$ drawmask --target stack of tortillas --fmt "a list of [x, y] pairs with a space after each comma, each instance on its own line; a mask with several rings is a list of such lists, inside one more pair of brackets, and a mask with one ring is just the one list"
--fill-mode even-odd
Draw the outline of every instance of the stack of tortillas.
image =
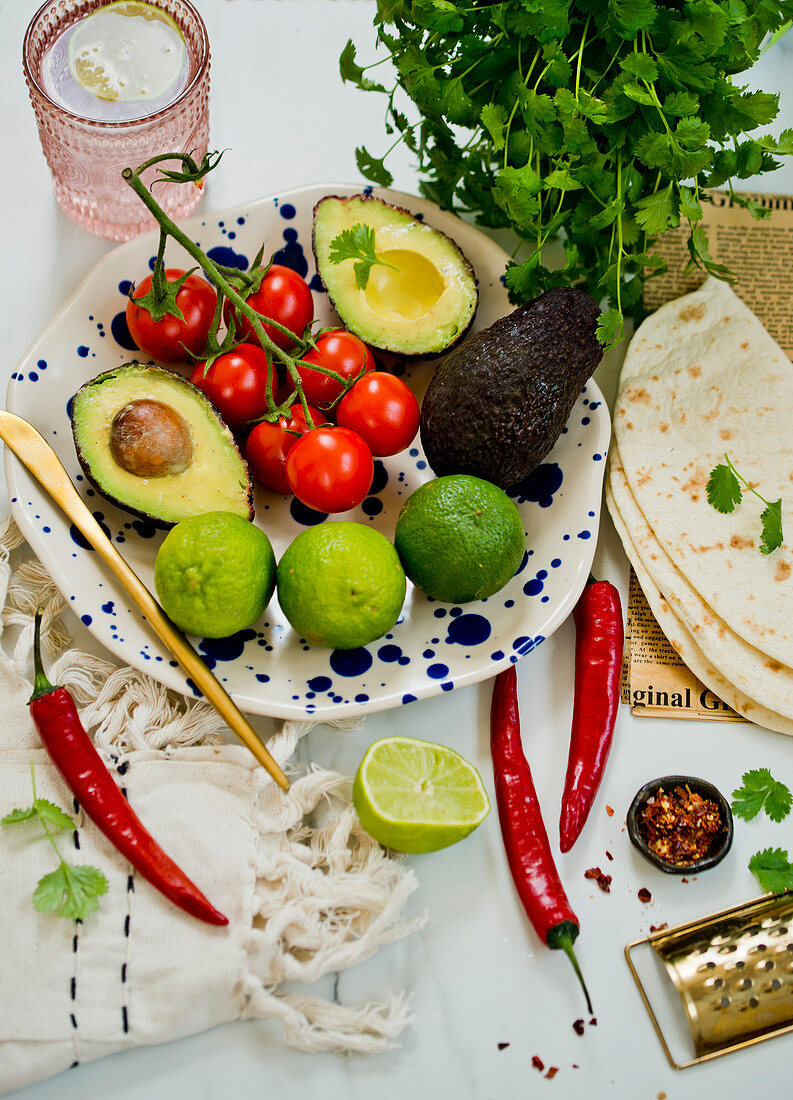
[[[649, 604], [669, 640], [693, 673], [722, 700], [755, 724], [793, 735], [793, 363], [728, 285], [711, 277], [695, 292], [664, 305], [639, 327], [629, 347], [619, 385], [606, 489], [608, 507]], [[706, 484], [715, 465], [725, 462], [725, 452], [737, 471], [768, 501], [782, 500], [783, 544], [769, 555], [761, 552], [763, 502], [747, 489], [732, 514], [721, 514], [707, 501]]]

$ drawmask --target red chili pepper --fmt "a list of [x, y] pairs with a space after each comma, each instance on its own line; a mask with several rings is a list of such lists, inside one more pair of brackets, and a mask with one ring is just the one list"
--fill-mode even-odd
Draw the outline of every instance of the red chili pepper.
[[43, 671], [40, 648], [40, 612], [36, 614], [34, 649], [35, 676], [33, 693], [29, 701], [30, 712], [49, 755], [86, 813], [111, 842], [151, 884], [184, 911], [212, 925], [227, 925], [229, 920], [214, 907], [147, 831], [118, 787], [82, 725], [73, 699], [65, 688], [51, 686]]
[[622, 610], [618, 590], [609, 582], [589, 580], [573, 612], [576, 633], [574, 706], [568, 764], [560, 816], [560, 845], [563, 853], [572, 847], [583, 828], [600, 784], [611, 747], [612, 737], [620, 699], [620, 685], [624, 638]]
[[517, 693], [517, 678], [514, 664], [495, 678], [491, 708], [491, 751], [494, 767], [495, 789], [503, 839], [510, 868], [519, 897], [536, 932], [549, 948], [564, 950], [570, 959], [583, 989], [589, 1013], [593, 1013], [591, 1003], [573, 947], [580, 930], [578, 921], [568, 901], [553, 859], [531, 773], [522, 748]]

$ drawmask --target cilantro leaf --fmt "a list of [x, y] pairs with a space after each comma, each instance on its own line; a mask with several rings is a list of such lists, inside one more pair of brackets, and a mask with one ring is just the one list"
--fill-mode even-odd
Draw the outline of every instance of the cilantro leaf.
[[393, 177], [389, 170], [385, 168], [384, 158], [376, 158], [363, 147], [358, 147], [355, 151], [356, 163], [359, 170], [365, 178], [382, 187], [390, 187], [393, 182]]
[[608, 6], [610, 15], [614, 21], [616, 33], [627, 39], [633, 39], [638, 31], [651, 29], [655, 21], [657, 10], [654, 0], [609, 0]]
[[762, 539], [760, 549], [763, 554], [770, 554], [782, 544], [783, 538], [781, 508], [781, 498], [776, 501], [768, 503], [761, 515], [762, 529]]
[[31, 778], [34, 800], [32, 806], [26, 809], [14, 809], [0, 820], [0, 824], [7, 825], [34, 819], [38, 821], [58, 857], [59, 867], [41, 878], [33, 895], [33, 905], [41, 912], [57, 911], [60, 916], [72, 919], [83, 919], [98, 907], [98, 898], [107, 892], [108, 883], [104, 874], [93, 866], [71, 866], [62, 859], [52, 829], [74, 828], [75, 822], [60, 807], [48, 800], [37, 797], [34, 766], [31, 762]]
[[731, 805], [734, 814], [746, 820], [752, 820], [763, 808], [773, 821], [780, 822], [787, 816], [793, 805], [793, 796], [788, 787], [773, 778], [768, 768], [749, 770], [742, 777], [742, 786], [733, 791]]
[[598, 341], [605, 347], [612, 347], [621, 340], [624, 334], [623, 320], [621, 312], [614, 307], [601, 313], [598, 322], [596, 332]]
[[340, 56], [339, 67], [341, 77], [344, 82], [350, 81], [363, 90], [385, 92], [385, 86], [368, 79], [364, 76], [365, 70], [356, 63], [356, 45], [349, 39]]
[[71, 866], [62, 861], [58, 868], [40, 879], [33, 896], [34, 907], [40, 912], [57, 911], [58, 915], [71, 919], [82, 920], [89, 914], [98, 908], [98, 898], [108, 891], [108, 883], [104, 874], [96, 868], [89, 866]]
[[657, 64], [649, 54], [642, 52], [631, 52], [620, 60], [621, 69], [638, 80], [644, 80], [652, 84], [658, 77], [659, 73]]
[[742, 491], [740, 482], [730, 466], [726, 464], [718, 464], [711, 472], [706, 487], [708, 501], [716, 510], [724, 514], [732, 513], [736, 506], [742, 499]]
[[0, 820], [0, 825], [8, 825], [31, 819], [38, 816], [34, 805], [26, 809], [14, 809]]
[[765, 892], [777, 893], [793, 888], [793, 866], [789, 861], [787, 851], [779, 848], [773, 849], [769, 847], [754, 854], [749, 863], [749, 869], [758, 879], [761, 887]]
[[489, 133], [493, 142], [494, 151], [499, 152], [505, 147], [505, 129], [507, 121], [507, 113], [503, 106], [491, 102], [484, 105], [480, 113], [481, 123]]
[[74, 829], [75, 825], [74, 820], [57, 805], [45, 799], [37, 798], [34, 803], [34, 808], [40, 819], [50, 825], [56, 828]]
[[668, 228], [678, 226], [680, 220], [677, 207], [677, 197], [673, 192], [673, 186], [670, 182], [668, 186], [637, 201], [635, 217], [638, 224], [651, 236], [662, 234]]
[[679, 186], [678, 191], [680, 202], [680, 212], [683, 217], [693, 224], [701, 220], [704, 212], [700, 201], [693, 190], [683, 186]]
[[353, 268], [357, 287], [362, 290], [366, 288], [372, 266], [379, 264], [393, 269], [393, 265], [386, 263], [377, 256], [374, 245], [374, 228], [361, 222], [357, 224], [342, 231], [330, 242], [329, 259], [333, 265], [352, 259], [356, 261]]
[[696, 114], [699, 109], [699, 98], [696, 94], [689, 92], [680, 91], [673, 92], [666, 96], [663, 102], [663, 109], [665, 113], [675, 116], [682, 117]]

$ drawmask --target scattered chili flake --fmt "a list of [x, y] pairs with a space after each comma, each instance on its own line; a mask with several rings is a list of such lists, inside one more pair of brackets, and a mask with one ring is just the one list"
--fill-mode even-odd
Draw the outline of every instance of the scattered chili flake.
[[578, 1069], [579, 1067], [579, 1065], [577, 1064], [572, 1064], [572, 1068], [574, 1069]]
[[650, 891], [646, 888], [641, 888], [638, 893], [639, 900], [646, 904], [650, 901], [652, 896]]
[[545, 1076], [545, 1077], [549, 1079], [553, 1079], [558, 1072], [559, 1067], [554, 1066], [550, 1066]]
[[541, 1072], [544, 1070], [544, 1064], [537, 1054], [532, 1057], [532, 1066]]
[[685, 786], [677, 785], [670, 794], [660, 788], [655, 796], [649, 798], [639, 812], [637, 825], [640, 833], [652, 853], [666, 862], [679, 866], [687, 866], [707, 856], [724, 833], [725, 825], [721, 817], [718, 804]]
[[664, 922], [658, 925], [650, 925], [650, 934], [655, 933], [665, 929], [669, 926], [667, 922]]
[[606, 806], [606, 812], [609, 817], [613, 816], [614, 814], [614, 810], [611, 806], [607, 805]]
[[689, 878], [683, 877], [681, 879], [681, 883], [688, 884], [689, 880], [687, 879]]
[[605, 854], [607, 858], [609, 861], [613, 861], [613, 856], [610, 851], [606, 850]]
[[597, 1026], [597, 1018], [593, 1016], [590, 1020], [589, 1022], [591, 1027], [592, 1026]]
[[583, 1018], [579, 1018], [574, 1021], [572, 1026], [576, 1033], [580, 1036], [584, 1034], [584, 1029], [585, 1027]]
[[498, 1042], [497, 1045], [499, 1051], [503, 1050], [509, 1047], [511, 1043], [507, 1042]]
[[610, 892], [610, 887], [612, 880], [612, 876], [604, 874], [599, 867], [593, 867], [586, 870], [584, 874], [585, 878], [595, 880], [600, 888], [606, 893]]

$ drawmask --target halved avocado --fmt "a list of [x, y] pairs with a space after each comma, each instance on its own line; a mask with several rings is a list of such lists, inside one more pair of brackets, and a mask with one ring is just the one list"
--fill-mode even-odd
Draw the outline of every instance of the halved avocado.
[[[313, 243], [317, 269], [332, 304], [345, 326], [374, 348], [409, 356], [434, 355], [451, 347], [465, 334], [473, 319], [478, 303], [478, 292], [474, 270], [460, 249], [448, 236], [413, 216], [410, 212], [363, 193], [347, 198], [326, 195], [314, 208]], [[357, 286], [353, 258], [335, 264], [330, 261], [331, 243], [340, 233], [361, 223], [373, 229], [375, 254], [382, 262], [371, 266], [366, 288]]]
[[253, 519], [252, 486], [249, 471], [232, 434], [204, 394], [181, 376], [159, 367], [131, 363], [98, 375], [80, 388], [72, 400], [71, 423], [78, 458], [85, 473], [101, 494], [118, 506], [166, 528], [190, 516], [217, 510], [235, 513], [247, 519]]

